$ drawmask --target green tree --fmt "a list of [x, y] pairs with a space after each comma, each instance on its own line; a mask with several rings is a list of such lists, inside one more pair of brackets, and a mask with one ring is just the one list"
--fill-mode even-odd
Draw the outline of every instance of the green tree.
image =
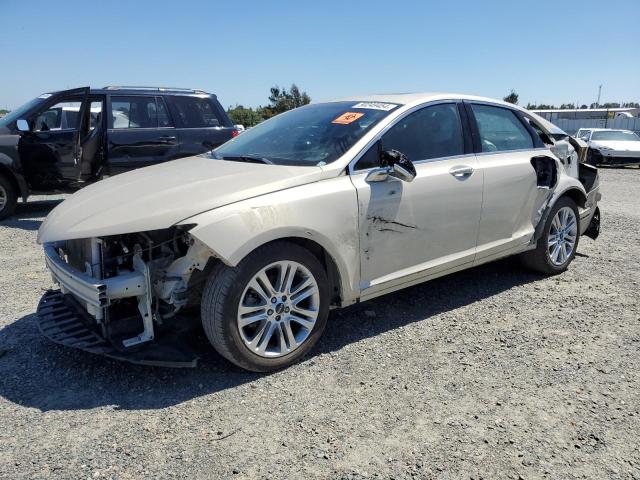
[[505, 97], [502, 99], [506, 102], [511, 103], [517, 105], [518, 103], [519, 96], [515, 91], [514, 89], [511, 89], [509, 94]]
[[226, 111], [234, 124], [240, 124], [246, 127], [250, 127], [254, 126], [259, 123], [263, 120], [262, 116], [259, 111], [257, 111], [251, 108], [246, 108], [241, 105], [236, 105], [235, 107], [231, 107]]
[[262, 108], [262, 114], [265, 119], [278, 114], [307, 104], [311, 102], [310, 96], [305, 92], [300, 90], [296, 84], [292, 84], [289, 90], [280, 87], [276, 85], [270, 89], [270, 96], [268, 97], [270, 105]]

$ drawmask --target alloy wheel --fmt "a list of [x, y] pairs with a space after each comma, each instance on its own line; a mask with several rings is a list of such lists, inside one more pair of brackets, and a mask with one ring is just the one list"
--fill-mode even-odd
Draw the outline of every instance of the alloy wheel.
[[250, 351], [262, 357], [272, 358], [284, 356], [299, 348], [309, 337], [318, 317], [320, 306], [320, 292], [316, 280], [308, 269], [303, 265], [294, 261], [279, 261], [266, 266], [256, 273], [247, 284], [241, 296], [238, 307], [237, 324], [243, 342]]
[[0, 211], [4, 208], [7, 203], [8, 199], [8, 197], [7, 193], [5, 189], [1, 184], [0, 187]]
[[565, 264], [574, 252], [578, 232], [577, 231], [578, 225], [575, 213], [572, 208], [565, 206], [558, 210], [552, 221], [549, 232], [547, 246], [549, 258], [554, 265], [561, 266]]

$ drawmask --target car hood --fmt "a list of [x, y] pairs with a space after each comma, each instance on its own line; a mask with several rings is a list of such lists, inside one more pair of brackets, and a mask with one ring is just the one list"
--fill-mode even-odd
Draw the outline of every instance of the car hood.
[[291, 187], [313, 182], [337, 174], [314, 166], [310, 167], [270, 165], [210, 159], [207, 155], [185, 158], [133, 171], [103, 180], [80, 190], [60, 204], [50, 213], [41, 226], [38, 233], [38, 243], [44, 243], [72, 239], [96, 237], [167, 228], [194, 215], [242, 200]]
[[619, 151], [640, 151], [640, 141], [592, 141], [590, 146], [594, 148], [601, 148], [603, 147]]

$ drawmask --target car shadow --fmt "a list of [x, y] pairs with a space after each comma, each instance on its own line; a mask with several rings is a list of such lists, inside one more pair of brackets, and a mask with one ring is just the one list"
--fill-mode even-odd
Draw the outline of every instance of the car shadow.
[[[35, 316], [31, 313], [0, 330], [0, 396], [14, 403], [43, 411], [54, 410], [88, 409], [105, 406], [129, 410], [165, 408], [195, 398], [254, 382], [264, 375], [242, 371], [219, 356], [204, 341], [200, 365], [194, 369], [179, 369], [139, 366], [56, 345], [43, 338], [37, 329]], [[518, 285], [533, 282], [542, 277], [523, 270], [514, 259], [507, 259], [431, 281], [367, 302], [332, 312], [325, 332], [318, 344], [302, 362], [308, 361], [316, 356], [341, 350], [344, 346], [490, 297]], [[293, 368], [305, 368], [303, 364]]]
[[0, 226], [15, 228], [32, 231], [38, 230], [42, 222], [40, 218], [44, 217], [59, 204], [62, 202], [62, 199], [48, 200], [30, 201], [26, 203], [20, 203], [16, 206], [16, 210], [12, 216], [4, 220], [0, 221]]

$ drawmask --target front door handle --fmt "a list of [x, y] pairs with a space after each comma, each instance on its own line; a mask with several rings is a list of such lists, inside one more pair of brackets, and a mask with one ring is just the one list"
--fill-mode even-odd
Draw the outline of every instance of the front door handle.
[[459, 179], [463, 179], [468, 177], [472, 174], [474, 170], [473, 167], [469, 166], [457, 166], [459, 167], [454, 167], [449, 170], [449, 173], [455, 177]]
[[175, 136], [161, 136], [160, 139], [161, 141], [162, 139], [163, 143], [168, 143], [173, 142], [175, 141], [177, 137]]

